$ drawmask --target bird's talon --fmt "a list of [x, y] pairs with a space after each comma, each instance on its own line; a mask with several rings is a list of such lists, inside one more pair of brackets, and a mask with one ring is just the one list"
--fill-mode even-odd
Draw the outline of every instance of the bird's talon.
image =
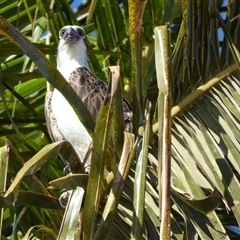
[[71, 170], [69, 165], [66, 165], [63, 169], [63, 174], [66, 175], [70, 174], [71, 172]]

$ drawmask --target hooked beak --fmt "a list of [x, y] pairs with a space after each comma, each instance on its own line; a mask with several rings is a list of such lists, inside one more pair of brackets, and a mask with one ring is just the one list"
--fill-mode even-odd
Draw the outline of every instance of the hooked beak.
[[80, 38], [79, 34], [72, 28], [70, 28], [72, 27], [68, 28], [64, 35], [63, 39], [69, 42], [74, 42], [79, 40]]

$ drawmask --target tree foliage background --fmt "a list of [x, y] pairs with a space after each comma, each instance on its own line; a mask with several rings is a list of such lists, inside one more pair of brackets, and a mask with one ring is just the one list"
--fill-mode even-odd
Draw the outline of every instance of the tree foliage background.
[[[116, 166], [109, 166], [113, 170], [106, 179], [102, 179], [97, 189], [92, 189], [90, 185], [98, 180], [98, 174], [102, 174], [100, 169], [94, 168], [97, 174], [88, 176], [77, 171], [72, 177], [66, 176], [62, 173], [63, 165], [57, 153], [64, 154], [73, 169], [79, 164], [72, 154], [71, 146], [66, 142], [51, 144], [45, 125], [44, 114], [44, 96], [51, 87], [46, 80], [45, 71], [40, 71], [33, 61], [33, 53], [29, 55], [13, 43], [22, 40], [9, 38], [2, 17], [0, 21], [0, 54], [1, 63], [0, 76], [0, 142], [1, 146], [0, 162], [0, 195], [2, 239], [12, 238], [67, 239], [131, 239], [158, 239], [169, 234], [160, 229], [165, 220], [160, 218], [162, 203], [168, 199], [159, 200], [161, 185], [168, 184], [160, 179], [162, 158], [159, 154], [159, 150], [168, 139], [161, 138], [161, 113], [159, 81], [168, 75], [171, 83], [172, 104], [171, 115], [171, 207], [170, 220], [171, 239], [239, 239], [240, 210], [239, 171], [240, 127], [239, 123], [240, 115], [239, 52], [240, 44], [239, 31], [240, 19], [229, 21], [240, 12], [239, 0], [220, 1], [194, 0], [184, 1], [176, 0], [162, 1], [158, 0], [138, 1], [127, 0], [67, 1], [0, 0], [0, 15], [19, 30], [21, 34], [31, 42], [56, 66], [55, 60], [59, 29], [65, 25], [80, 25], [86, 30], [89, 47], [89, 62], [92, 70], [98, 77], [107, 82], [108, 78], [108, 66], [120, 63], [122, 94], [133, 104], [134, 118], [134, 133], [125, 136], [123, 149], [114, 154], [115, 158], [124, 168], [120, 180]], [[162, 55], [163, 62], [155, 58], [161, 50], [154, 46], [154, 28], [170, 22], [171, 42], [171, 55]], [[107, 133], [109, 129], [100, 127], [106, 124], [108, 112], [103, 109], [101, 117], [97, 121], [93, 139]], [[58, 199], [63, 188], [74, 189], [64, 210], [60, 205]], [[110, 165], [108, 147], [102, 142], [95, 141], [105, 150], [100, 162]], [[50, 63], [40, 67], [54, 74], [56, 70]], [[55, 86], [62, 81], [57, 78], [52, 82]], [[102, 152], [96, 147], [93, 151]], [[95, 208], [95, 198], [98, 202]], [[117, 99], [113, 107], [117, 106]]]

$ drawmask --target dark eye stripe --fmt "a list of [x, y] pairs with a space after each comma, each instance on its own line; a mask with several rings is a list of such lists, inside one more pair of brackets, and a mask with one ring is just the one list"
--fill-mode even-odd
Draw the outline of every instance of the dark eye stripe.
[[[83, 29], [81, 28], [75, 28], [75, 32], [76, 30], [81, 37], [85, 36], [85, 33]], [[65, 34], [66, 30], [66, 28], [62, 28], [59, 33], [59, 34], [61, 37]]]
[[84, 36], [85, 34], [85, 32], [80, 28], [78, 28], [77, 31], [80, 36]]

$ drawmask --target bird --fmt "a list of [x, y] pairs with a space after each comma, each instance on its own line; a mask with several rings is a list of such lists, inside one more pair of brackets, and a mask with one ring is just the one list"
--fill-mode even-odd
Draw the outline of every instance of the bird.
[[[107, 90], [107, 84], [94, 75], [90, 69], [88, 62], [88, 48], [86, 40], [86, 35], [84, 29], [79, 26], [73, 25], [67, 25], [60, 29], [59, 34], [59, 42], [57, 50], [57, 68], [78, 95], [94, 119], [96, 121]], [[80, 120], [71, 106], [62, 94], [55, 88], [54, 90], [47, 93], [45, 99], [45, 115], [46, 123], [50, 138], [54, 143], [62, 140], [66, 140], [71, 144], [78, 155], [81, 161], [85, 160], [87, 166], [89, 166], [91, 161], [91, 154], [87, 155], [92, 143], [92, 138]], [[132, 132], [132, 121], [133, 115], [131, 105], [123, 98], [123, 106], [125, 126], [123, 130], [128, 132]]]

